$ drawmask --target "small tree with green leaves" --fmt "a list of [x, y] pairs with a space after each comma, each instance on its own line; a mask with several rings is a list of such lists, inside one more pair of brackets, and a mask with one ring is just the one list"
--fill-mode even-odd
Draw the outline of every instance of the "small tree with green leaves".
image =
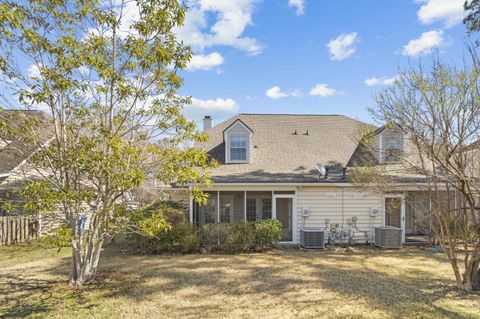
[[[46, 124], [33, 121], [28, 112], [3, 112], [1, 129], [36, 144], [38, 151], [28, 159], [25, 165], [32, 168], [38, 178], [24, 185], [23, 191], [25, 211], [59, 211], [72, 230], [70, 237], [72, 256], [70, 281], [74, 286], [93, 282], [104, 243], [117, 231], [125, 227], [130, 219], [116, 208], [122, 203], [127, 193], [141, 184], [146, 177], [156, 178], [165, 183], [173, 181], [182, 184], [199, 182], [209, 184], [208, 157], [203, 151], [189, 147], [191, 141], [203, 141], [207, 137], [196, 130], [194, 123], [186, 120], [180, 110], [190, 100], [176, 93], [183, 82], [177, 72], [185, 67], [191, 55], [191, 51], [175, 38], [174, 29], [183, 24], [186, 7], [176, 0], [137, 0], [125, 1], [69, 0], [63, 1], [22, 0], [18, 1], [3, 1], [0, 5], [0, 61], [3, 107], [11, 110], [41, 108], [48, 114], [51, 134], [46, 142], [36, 134]], [[138, 230], [148, 234], [168, 225], [159, 213], [145, 222], [137, 222]], [[194, 197], [199, 201], [205, 200], [204, 195], [193, 186]], [[169, 142], [156, 143], [159, 139]], [[82, 216], [88, 216], [87, 223]]]

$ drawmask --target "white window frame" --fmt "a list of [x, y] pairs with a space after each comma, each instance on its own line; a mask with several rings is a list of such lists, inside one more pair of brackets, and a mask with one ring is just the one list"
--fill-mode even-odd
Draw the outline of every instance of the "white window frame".
[[[264, 220], [263, 217], [263, 207], [264, 209], [263, 202], [264, 200], [268, 199], [272, 201], [270, 205], [271, 214], [270, 218], [273, 218], [273, 200], [271, 195], [260, 195], [254, 194], [256, 195], [250, 195], [250, 196], [246, 198], [246, 203], [250, 200], [255, 200], [255, 220], [252, 221], [259, 221]], [[248, 221], [247, 214], [244, 220]], [[247, 208], [246, 210], [246, 215], [247, 213]]]
[[[234, 163], [239, 163], [248, 162], [248, 150], [249, 138], [247, 135], [233, 134], [229, 136], [229, 146], [228, 144], [229, 150], [229, 162]], [[243, 159], [233, 159], [232, 156], [232, 149], [235, 149], [244, 149], [245, 151], [245, 158]], [[241, 138], [244, 142], [246, 147], [234, 147], [233, 148], [232, 143], [234, 139], [240, 140]]]

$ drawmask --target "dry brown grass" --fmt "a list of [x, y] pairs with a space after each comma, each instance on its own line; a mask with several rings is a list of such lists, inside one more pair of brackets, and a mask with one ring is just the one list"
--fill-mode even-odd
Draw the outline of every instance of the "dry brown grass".
[[280, 249], [269, 253], [235, 255], [133, 256], [120, 254], [117, 248], [108, 249], [102, 261], [98, 284], [77, 290], [70, 289], [65, 283], [67, 279], [68, 249], [57, 255], [55, 250], [23, 247], [19, 249], [1, 247], [0, 252], [0, 312], [4, 317], [77, 318], [95, 317], [100, 318], [270, 318], [480, 318], [480, 296], [465, 294], [454, 289], [450, 267], [442, 254], [428, 252], [415, 248], [406, 248], [399, 251], [384, 251], [368, 248], [357, 248], [354, 253], [301, 251], [289, 249]]

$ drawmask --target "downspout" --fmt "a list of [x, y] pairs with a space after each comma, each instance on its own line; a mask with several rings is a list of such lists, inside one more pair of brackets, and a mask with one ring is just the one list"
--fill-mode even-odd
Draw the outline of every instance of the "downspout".
[[371, 243], [369, 244], [373, 245], [374, 243], [374, 231], [373, 220], [374, 218], [373, 213], [374, 212], [370, 211], [370, 233]]
[[341, 191], [341, 209], [342, 217], [341, 234], [341, 241], [343, 245], [344, 231], [344, 190], [342, 186]]

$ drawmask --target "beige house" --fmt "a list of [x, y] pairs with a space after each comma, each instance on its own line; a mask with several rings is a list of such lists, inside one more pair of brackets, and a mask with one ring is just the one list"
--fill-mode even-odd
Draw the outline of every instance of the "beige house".
[[[401, 228], [403, 242], [428, 235], [428, 198], [414, 186], [422, 182], [415, 178], [402, 177], [399, 181], [397, 190], [387, 192], [357, 187], [351, 181], [351, 171], [366, 155], [380, 165], [389, 163], [389, 154], [404, 151], [404, 138], [402, 133], [383, 128], [378, 130], [375, 138], [376, 152], [362, 152], [357, 141], [358, 131], [367, 124], [344, 116], [334, 115], [256, 114], [240, 114], [212, 127], [212, 119], [207, 116], [204, 120], [204, 129], [210, 138], [208, 142], [198, 146], [205, 149], [209, 155], [221, 164], [212, 171], [213, 187], [204, 189], [209, 195], [208, 205], [200, 205], [187, 197], [191, 222], [200, 226], [207, 223], [231, 223], [239, 221], [254, 221], [273, 218], [278, 219], [283, 224], [282, 241], [286, 243], [298, 243], [300, 239], [300, 229], [324, 229], [331, 241], [372, 242], [375, 227], [389, 225]], [[406, 202], [407, 197], [415, 200]]]
[[[20, 200], [15, 192], [21, 184], [40, 179], [43, 177], [29, 165], [28, 160], [33, 154], [39, 150], [41, 146], [46, 144], [53, 134], [53, 130], [51, 126], [49, 117], [45, 112], [29, 110], [8, 110], [0, 109], [0, 123], [5, 123], [9, 125], [0, 126], [0, 217], [6, 213], [2, 210], [2, 204], [5, 199], [14, 200], [12, 201]], [[21, 127], [26, 123], [37, 123], [35, 130], [27, 133], [20, 130], [16, 131], [11, 128]]]

